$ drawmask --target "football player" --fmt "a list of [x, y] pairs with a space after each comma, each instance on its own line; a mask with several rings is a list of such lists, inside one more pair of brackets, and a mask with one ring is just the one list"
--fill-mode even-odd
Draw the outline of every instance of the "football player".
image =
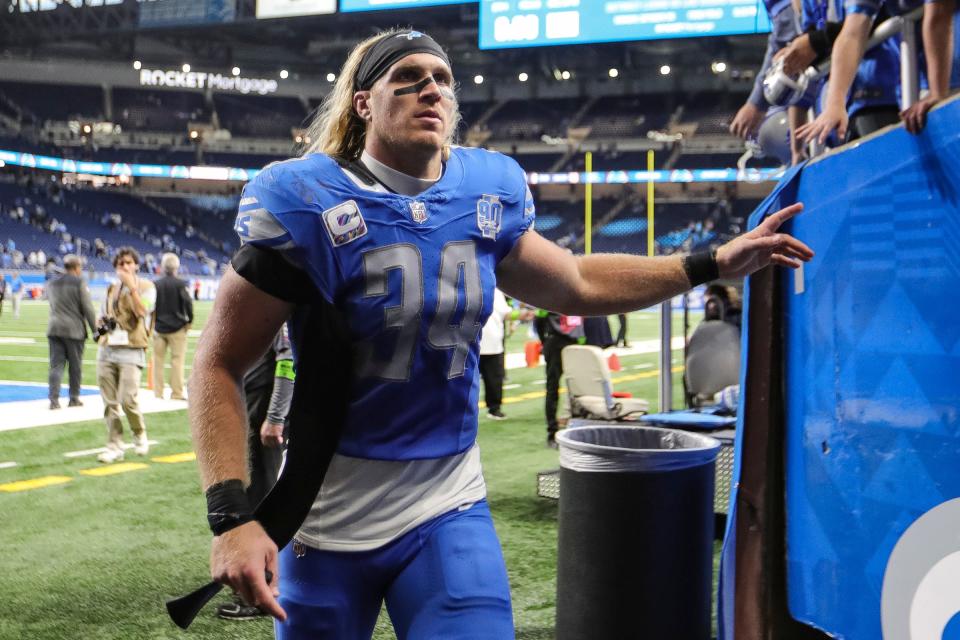
[[[221, 284], [211, 319], [200, 341], [191, 379], [191, 422], [213, 533], [211, 575], [275, 617], [277, 638], [369, 639], [384, 600], [398, 638], [513, 638], [513, 622], [506, 569], [487, 503], [476, 438], [478, 425], [478, 334], [493, 305], [495, 286], [529, 304], [567, 314], [600, 315], [647, 307], [716, 277], [737, 278], [773, 263], [794, 268], [813, 257], [808, 246], [777, 229], [803, 208], [797, 204], [775, 213], [754, 230], [709, 253], [655, 258], [621, 255], [574, 256], [534, 232], [534, 205], [521, 168], [505, 155], [451, 144], [459, 117], [453, 72], [445, 51], [425, 33], [406, 30], [384, 32], [362, 42], [351, 52], [310, 133], [313, 145], [303, 157], [267, 166], [243, 191], [236, 227], [243, 242]], [[316, 312], [342, 315], [355, 348], [354, 377], [344, 429], [320, 492], [293, 542], [279, 552], [245, 502], [245, 428], [238, 384], [243, 374], [291, 314], [291, 338], [296, 358], [324, 358], [322, 353], [301, 353], [304, 338], [297, 323], [303, 303]], [[317, 406], [317, 425], [322, 423], [323, 406]]]

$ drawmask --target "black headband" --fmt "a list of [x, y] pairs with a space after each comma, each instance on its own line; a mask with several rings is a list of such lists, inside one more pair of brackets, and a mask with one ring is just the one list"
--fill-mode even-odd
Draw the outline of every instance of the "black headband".
[[394, 63], [407, 56], [416, 53], [429, 53], [440, 58], [450, 67], [450, 62], [444, 51], [430, 36], [418, 31], [411, 30], [384, 37], [371, 47], [363, 57], [354, 80], [354, 90], [368, 90], [379, 78], [385, 74]]

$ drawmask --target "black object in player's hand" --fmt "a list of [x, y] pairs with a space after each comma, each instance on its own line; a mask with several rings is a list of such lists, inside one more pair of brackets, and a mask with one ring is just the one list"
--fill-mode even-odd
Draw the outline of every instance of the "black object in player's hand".
[[[298, 310], [296, 323], [291, 323], [291, 332], [299, 347], [294, 390], [288, 417], [290, 438], [283, 471], [272, 489], [254, 510], [254, 516], [277, 547], [282, 550], [293, 537], [312, 507], [338, 443], [349, 404], [353, 357], [345, 323], [340, 315], [332, 306], [322, 301]], [[224, 587], [220, 583], [212, 582], [186, 595], [166, 602], [167, 611], [174, 623], [186, 630], [197, 614]], [[324, 407], [323, 418], [317, 419], [317, 407]], [[267, 571], [267, 583], [274, 577]]]

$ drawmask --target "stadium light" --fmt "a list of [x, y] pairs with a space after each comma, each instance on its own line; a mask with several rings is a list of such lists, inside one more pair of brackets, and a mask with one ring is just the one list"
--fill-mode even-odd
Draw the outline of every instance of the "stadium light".
[[281, 79], [285, 79], [288, 78], [289, 73], [286, 69], [282, 69], [279, 74]]
[[726, 63], [721, 61], [716, 61], [711, 64], [711, 69], [713, 73], [718, 74], [722, 73], [726, 71], [727, 67]]
[[190, 72], [191, 68], [190, 64], [186, 63], [185, 62], [182, 66], [182, 70], [185, 74]]
[[614, 68], [610, 68], [608, 72], [609, 77], [612, 78], [616, 78], [620, 75], [618, 69]]
[[84, 124], [82, 128], [84, 134], [88, 134], [92, 133], [92, 128], [90, 124]]
[[200, 133], [196, 130], [191, 130], [189, 134], [190, 140], [194, 140], [198, 139]]
[[527, 73], [525, 72], [521, 72], [518, 76], [518, 80], [521, 82], [525, 82], [527, 81], [529, 77]]
[[564, 80], [569, 80], [571, 77], [571, 72], [567, 70], [563, 70], [561, 74], [561, 78]]
[[232, 75], [235, 76], [239, 76], [240, 74], [240, 68], [235, 66], [232, 69]]
[[336, 79], [336, 74], [332, 72], [331, 72], [326, 75], [326, 77], [327, 81], [333, 83]]
[[483, 76], [478, 74], [474, 76], [474, 83], [478, 85], [482, 84], [484, 80]]
[[142, 65], [141, 61], [137, 60], [136, 59], [133, 63], [133, 67], [136, 71], [141, 69]]
[[660, 74], [665, 76], [670, 74], [671, 72], [671, 67], [668, 65], [664, 65], [660, 67]]

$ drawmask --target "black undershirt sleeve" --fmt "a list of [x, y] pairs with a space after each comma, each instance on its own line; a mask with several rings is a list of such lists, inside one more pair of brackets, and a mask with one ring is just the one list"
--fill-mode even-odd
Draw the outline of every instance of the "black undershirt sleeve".
[[807, 32], [810, 42], [811, 47], [817, 56], [812, 64], [817, 65], [831, 55], [833, 46], [842, 28], [842, 23], [832, 22], [828, 22], [823, 30], [812, 29]]
[[308, 304], [315, 301], [318, 297], [316, 288], [306, 272], [290, 263], [277, 251], [248, 244], [244, 244], [231, 258], [231, 265], [238, 274], [257, 288], [274, 297], [295, 304]]

